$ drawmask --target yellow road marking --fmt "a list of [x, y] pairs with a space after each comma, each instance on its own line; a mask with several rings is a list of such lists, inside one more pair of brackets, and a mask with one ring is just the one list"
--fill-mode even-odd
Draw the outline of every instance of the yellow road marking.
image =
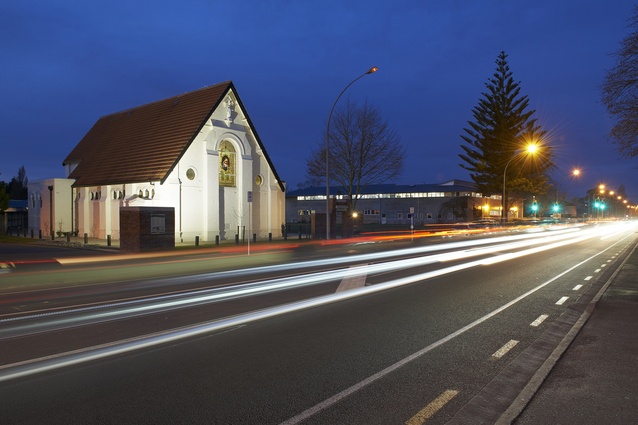
[[439, 396], [405, 423], [407, 425], [420, 425], [424, 423], [437, 412], [446, 404], [459, 393], [455, 390], [447, 390]]

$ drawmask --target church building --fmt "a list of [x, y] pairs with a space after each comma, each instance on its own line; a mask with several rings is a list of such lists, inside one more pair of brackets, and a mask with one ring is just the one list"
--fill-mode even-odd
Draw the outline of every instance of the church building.
[[67, 176], [71, 181], [71, 220], [74, 233], [97, 238], [120, 239], [120, 210], [132, 207], [168, 207], [174, 209], [175, 242], [186, 242], [195, 240], [210, 241], [249, 237], [266, 238], [270, 235], [279, 236], [285, 217], [285, 187], [267, 153], [232, 82], [223, 83], [101, 117], [63, 161]]

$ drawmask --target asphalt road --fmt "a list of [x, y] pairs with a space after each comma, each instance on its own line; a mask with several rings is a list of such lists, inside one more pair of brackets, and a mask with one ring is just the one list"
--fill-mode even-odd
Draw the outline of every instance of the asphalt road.
[[[448, 259], [420, 265], [418, 256], [410, 255], [410, 268], [382, 269], [354, 278], [362, 295], [262, 319], [246, 321], [122, 353], [22, 377], [0, 380], [1, 423], [12, 424], [49, 423], [258, 424], [301, 423], [307, 424], [492, 423], [512, 401], [506, 399], [523, 387], [555, 339], [567, 328], [576, 307], [594, 293], [606, 274], [610, 274], [636, 239], [632, 232], [609, 233], [546, 251], [517, 256], [529, 247], [505, 248], [479, 256], [483, 263], [466, 269], [463, 265], [475, 258], [463, 258], [477, 248], [459, 250]], [[44, 345], [68, 350], [69, 344], [76, 349], [94, 344], [100, 334], [143, 334], [155, 329], [179, 326], [243, 314], [252, 309], [276, 305], [276, 301], [294, 302], [310, 295], [323, 297], [338, 290], [346, 278], [306, 288], [241, 299], [242, 309], [235, 305], [220, 313], [220, 304], [202, 304], [177, 310], [37, 333], [27, 337], [12, 336], [0, 340], [7, 365]], [[405, 280], [411, 282], [375, 292], [370, 289]], [[6, 331], [12, 322], [5, 317], [1, 330]]]

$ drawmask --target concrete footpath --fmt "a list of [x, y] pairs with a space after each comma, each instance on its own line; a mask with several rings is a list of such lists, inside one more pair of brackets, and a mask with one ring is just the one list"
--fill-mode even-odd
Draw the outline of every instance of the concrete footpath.
[[[568, 335], [562, 343], [568, 348], [558, 346], [555, 357], [548, 359], [545, 365], [546, 370], [540, 369], [536, 378], [540, 381], [540, 388], [526, 388], [534, 394], [528, 404], [524, 393], [501, 418], [501, 423], [573, 425], [592, 424], [623, 424], [638, 423], [638, 250], [635, 245], [632, 251], [615, 274], [611, 276], [599, 293], [589, 304], [581, 319], [572, 331], [572, 336]], [[535, 386], [532, 379], [531, 386]]]

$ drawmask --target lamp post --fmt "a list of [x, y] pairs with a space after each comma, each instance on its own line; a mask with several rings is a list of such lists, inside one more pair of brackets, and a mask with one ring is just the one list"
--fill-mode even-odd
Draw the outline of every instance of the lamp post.
[[[507, 169], [511, 162], [516, 158], [516, 154], [510, 158], [506, 164], [503, 174], [503, 190], [501, 204], [501, 222], [505, 222], [507, 217], [505, 209], [506, 207], [505, 203], [506, 191], [506, 175]], [[530, 144], [523, 150], [528, 153], [533, 154], [538, 148], [536, 144]]]
[[327, 123], [326, 132], [326, 156], [325, 160], [326, 168], [326, 239], [329, 240], [330, 238], [330, 200], [329, 177], [329, 132], [331, 117], [336, 105], [340, 98], [349, 87], [361, 78], [366, 75], [371, 74], [377, 71], [379, 69], [377, 67], [373, 67], [353, 80], [343, 89], [336, 99], [330, 111]]

